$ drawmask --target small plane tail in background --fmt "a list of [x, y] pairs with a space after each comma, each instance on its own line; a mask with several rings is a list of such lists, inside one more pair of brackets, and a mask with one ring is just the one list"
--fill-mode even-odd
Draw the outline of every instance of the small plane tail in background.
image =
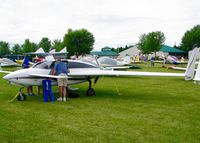
[[[191, 55], [190, 59], [189, 59], [185, 74], [185, 80], [192, 80], [194, 76], [195, 72], [195, 65], [197, 57], [198, 54], [196, 54], [200, 52], [200, 48], [194, 48]], [[198, 73], [198, 70], [197, 71]]]
[[194, 79], [196, 83], [200, 84], [200, 59], [198, 65]]

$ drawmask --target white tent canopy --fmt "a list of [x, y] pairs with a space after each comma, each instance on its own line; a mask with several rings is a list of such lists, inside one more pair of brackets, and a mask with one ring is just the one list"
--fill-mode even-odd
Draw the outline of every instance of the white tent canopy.
[[36, 53], [34, 54], [45, 54], [44, 50], [42, 49], [44, 48], [40, 48], [34, 52]]
[[52, 54], [56, 52], [55, 49], [53, 49], [48, 53], [52, 53]]
[[65, 46], [60, 52], [61, 53], [67, 53], [67, 50]]

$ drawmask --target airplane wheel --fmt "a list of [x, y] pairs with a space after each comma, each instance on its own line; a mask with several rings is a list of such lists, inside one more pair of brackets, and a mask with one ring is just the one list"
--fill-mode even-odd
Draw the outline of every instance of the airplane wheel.
[[19, 94], [17, 97], [18, 101], [25, 101], [26, 99], [26, 95], [22, 94]]
[[95, 90], [93, 88], [89, 88], [87, 91], [87, 96], [95, 96]]

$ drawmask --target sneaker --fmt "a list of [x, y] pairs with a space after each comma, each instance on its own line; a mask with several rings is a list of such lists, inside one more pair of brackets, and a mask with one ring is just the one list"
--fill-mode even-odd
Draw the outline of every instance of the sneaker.
[[33, 96], [33, 93], [28, 93], [25, 95], [29, 96]]
[[30, 96], [34, 96], [34, 93], [29, 93]]
[[60, 98], [57, 98], [57, 101], [62, 101], [62, 97], [58, 97]]
[[66, 102], [66, 97], [65, 98], [64, 96], [63, 101]]

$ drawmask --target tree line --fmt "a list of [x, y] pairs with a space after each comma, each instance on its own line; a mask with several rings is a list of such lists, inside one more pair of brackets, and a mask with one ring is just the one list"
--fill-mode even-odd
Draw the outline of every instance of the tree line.
[[[156, 32], [151, 32], [147, 34], [142, 34], [139, 38], [139, 42], [137, 44], [138, 47], [142, 52], [144, 54], [156, 53], [156, 51], [159, 51], [164, 44], [166, 38], [163, 32], [159, 31], [154, 31]], [[183, 38], [182, 36], [181, 44], [177, 46], [178, 45], [174, 45], [174, 47], [184, 51], [186, 52], [191, 51], [194, 45], [200, 47], [200, 25], [197, 25], [195, 26], [189, 30], [185, 32]]]
[[[156, 52], [160, 50], [161, 48], [165, 43], [166, 38], [163, 32], [159, 31], [152, 31], [154, 32], [146, 33], [142, 34], [139, 38], [139, 42], [136, 45], [139, 50], [144, 54], [148, 54], [155, 53], [155, 57], [156, 56]], [[185, 32], [183, 38], [182, 36], [181, 44], [179, 45], [174, 45], [174, 48], [177, 48], [186, 52], [186, 53], [192, 49], [194, 45], [200, 47], [200, 25], [197, 25], [195, 26], [189, 30]], [[125, 45], [127, 46], [123, 47], [113, 48], [111, 50], [119, 53], [120, 52], [132, 47], [132, 45], [130, 46]]]
[[[3, 57], [5, 55], [12, 54], [16, 55], [25, 53], [34, 52], [39, 48], [43, 48], [45, 52], [49, 52], [51, 48], [52, 49], [56, 49], [56, 51], [59, 51], [65, 47], [67, 47], [68, 55], [69, 56], [76, 55], [77, 57], [81, 55], [89, 54], [92, 49], [93, 51], [93, 47], [95, 40], [93, 34], [86, 29], [80, 29], [76, 30], [68, 29], [67, 33], [64, 36], [62, 40], [58, 39], [51, 41], [47, 37], [43, 37], [39, 43], [35, 43], [30, 41], [29, 39], [25, 39], [24, 43], [20, 45], [21, 44], [16, 44], [11, 48], [10, 49], [9, 43], [4, 41], [0, 41], [0, 57]], [[160, 49], [164, 44], [166, 38], [163, 32], [159, 31], [152, 31], [154, 32], [146, 33], [142, 34], [139, 38], [139, 42], [137, 44], [138, 49], [140, 49], [143, 54], [155, 53], [160, 50]], [[175, 45], [177, 49], [178, 48], [186, 52], [190, 51], [194, 45], [200, 47], [200, 25], [197, 25], [185, 32], [182, 38], [181, 43], [179, 46]], [[112, 48], [113, 51], [120, 52], [133, 46], [126, 46], [124, 47]]]
[[20, 45], [21, 44], [13, 44], [15, 45], [11, 48], [8, 42], [2, 41], [0, 41], [0, 57], [11, 54], [16, 55], [18, 55], [26, 53], [35, 52], [37, 49], [42, 48], [43, 48], [45, 52], [49, 52], [52, 49], [56, 49], [54, 50], [59, 51], [66, 47], [67, 47], [68, 55], [69, 56], [75, 55], [78, 57], [79, 55], [88, 54], [89, 54], [93, 47], [95, 41], [94, 37], [92, 33], [85, 29], [80, 29], [76, 30], [68, 29], [67, 33], [64, 35], [63, 40], [59, 39], [56, 39], [52, 41], [47, 37], [43, 37], [38, 44], [30, 41], [29, 39], [25, 39], [24, 43]]

